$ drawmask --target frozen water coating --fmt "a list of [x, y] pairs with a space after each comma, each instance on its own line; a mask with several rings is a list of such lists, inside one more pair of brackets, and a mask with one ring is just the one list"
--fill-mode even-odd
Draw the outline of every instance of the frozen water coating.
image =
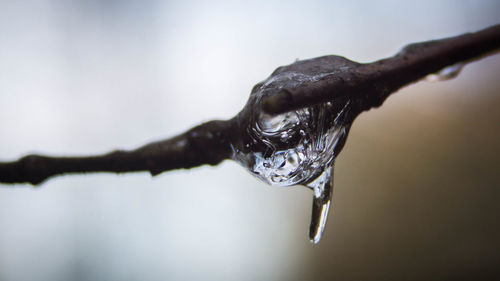
[[358, 64], [341, 57], [335, 56], [328, 56], [308, 60], [298, 61], [288, 66], [280, 67], [268, 78], [254, 87], [245, 111], [238, 115], [240, 125], [247, 134], [238, 142], [233, 142], [233, 158], [260, 179], [272, 185], [287, 186], [298, 184], [307, 184], [319, 176], [325, 169], [331, 165], [344, 142], [350, 125], [349, 113], [351, 101], [347, 99], [342, 99], [273, 116], [261, 111], [260, 103], [264, 97], [268, 97], [278, 93], [283, 89], [292, 89], [305, 83], [321, 80], [330, 75], [349, 70]]
[[290, 65], [278, 68], [265, 80], [254, 87], [245, 109], [237, 117], [237, 121], [246, 134], [232, 142], [233, 154], [232, 158], [247, 169], [258, 178], [269, 184], [277, 186], [305, 185], [314, 191], [310, 233], [310, 238], [313, 243], [318, 243], [325, 226], [333, 187], [333, 166], [335, 158], [342, 148], [348, 133], [352, 120], [351, 109], [352, 101], [346, 98], [342, 98], [329, 102], [273, 116], [262, 112], [261, 105], [263, 98], [274, 95], [285, 89], [292, 89], [307, 83], [314, 82], [350, 69], [359, 64], [337, 56], [327, 56], [308, 60], [298, 61]]

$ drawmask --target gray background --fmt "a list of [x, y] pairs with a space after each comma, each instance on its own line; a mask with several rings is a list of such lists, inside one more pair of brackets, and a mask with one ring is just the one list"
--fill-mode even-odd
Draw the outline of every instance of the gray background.
[[[337, 162], [333, 209], [322, 242], [313, 246], [306, 239], [312, 193], [304, 188], [271, 188], [258, 181], [237, 164], [227, 161], [216, 167], [202, 167], [186, 171], [170, 171], [154, 178], [145, 173], [120, 175], [106, 174], [58, 177], [37, 188], [0, 185], [0, 280], [237, 280], [413, 280], [467, 277], [475, 279], [497, 273], [499, 262], [500, 135], [499, 90], [500, 57], [496, 55], [466, 66], [458, 79], [438, 83], [420, 82], [390, 97], [381, 108], [363, 114], [355, 122], [345, 148]], [[499, 23], [500, 5], [498, 1], [280, 1], [225, 2], [217, 1], [64, 0], [16, 1], [0, 0], [0, 160], [7, 161], [32, 152], [60, 155], [101, 153], [117, 148], [127, 149], [174, 135], [205, 120], [233, 117], [243, 106], [253, 85], [267, 77], [276, 67], [301, 59], [335, 53], [363, 63], [391, 55], [407, 43], [455, 35]]]

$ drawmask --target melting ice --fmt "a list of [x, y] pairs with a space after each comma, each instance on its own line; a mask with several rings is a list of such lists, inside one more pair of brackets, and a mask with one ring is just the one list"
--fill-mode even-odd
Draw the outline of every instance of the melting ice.
[[459, 63], [445, 67], [436, 73], [427, 75], [424, 79], [431, 82], [443, 81], [455, 78], [459, 75], [465, 64], [463, 63]]
[[315, 243], [319, 242], [326, 224], [333, 188], [333, 172], [334, 160], [344, 143], [351, 123], [349, 116], [351, 101], [347, 99], [343, 99], [297, 110], [274, 116], [263, 113], [260, 108], [260, 103], [263, 98], [276, 94], [285, 88], [292, 89], [305, 83], [317, 81], [342, 71], [346, 71], [358, 64], [341, 57], [333, 56], [327, 56], [310, 60], [298, 61], [288, 66], [278, 68], [269, 78], [255, 86], [253, 90], [245, 110], [238, 115], [239, 126], [245, 128], [246, 134], [233, 143], [233, 159], [245, 167], [258, 178], [269, 184], [279, 186], [303, 185], [313, 190], [313, 203], [309, 236], [311, 242]]

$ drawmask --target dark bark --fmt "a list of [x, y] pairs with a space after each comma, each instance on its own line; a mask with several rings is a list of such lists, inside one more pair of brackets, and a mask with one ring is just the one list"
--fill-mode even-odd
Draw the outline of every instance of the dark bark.
[[216, 165], [231, 156], [231, 151], [228, 141], [228, 130], [231, 122], [225, 121], [211, 121], [193, 128], [186, 132], [170, 139], [151, 143], [131, 151], [118, 150], [102, 155], [82, 157], [53, 157], [37, 155], [29, 155], [21, 158], [17, 161], [13, 162], [0, 163], [0, 182], [7, 183], [30, 183], [34, 185], [39, 184], [48, 178], [57, 175], [73, 173], [106, 172], [122, 173], [127, 172], [148, 171], [153, 175], [169, 170], [182, 168], [187, 169], [205, 164]]
[[421, 79], [427, 75], [437, 72], [445, 67], [458, 63], [465, 63], [479, 59], [496, 51], [500, 48], [500, 25], [496, 25], [477, 32], [444, 39], [411, 44], [405, 47], [394, 56], [371, 63], [361, 64], [355, 69], [330, 76], [316, 82], [292, 89], [285, 89], [280, 93], [264, 100], [262, 105], [265, 112], [276, 114], [332, 100], [336, 98], [348, 96], [362, 101], [364, 105], [364, 110], [380, 106], [387, 97], [399, 89]]
[[[480, 31], [444, 39], [412, 44], [407, 46], [395, 56], [367, 64], [359, 64], [352, 62], [356, 67], [327, 76], [317, 81], [303, 84], [294, 88], [286, 88], [262, 100], [262, 109], [269, 113], [276, 114], [340, 98], [356, 100], [356, 108], [353, 112], [352, 121], [361, 112], [381, 105], [388, 96], [403, 87], [419, 80], [429, 74], [434, 73], [447, 66], [459, 63], [466, 63], [492, 53], [500, 48], [500, 24]], [[182, 134], [167, 140], [151, 143], [132, 151], [123, 151], [119, 150], [102, 155], [83, 157], [53, 157], [37, 155], [29, 155], [12, 162], [0, 162], [0, 183], [24, 183], [39, 184], [52, 176], [74, 173], [107, 172], [122, 173], [126, 172], [147, 171], [155, 175], [167, 170], [196, 167], [205, 164], [216, 165], [225, 159], [229, 159], [233, 153], [231, 144], [242, 140], [248, 132], [244, 131], [247, 126], [241, 118], [248, 118], [247, 114], [255, 114], [260, 112], [247, 109], [253, 104], [249, 102], [236, 118], [226, 121], [211, 121], [193, 128]], [[311, 62], [324, 63], [324, 59], [316, 58], [307, 63], [311, 68]], [[301, 63], [280, 69], [298, 67]]]

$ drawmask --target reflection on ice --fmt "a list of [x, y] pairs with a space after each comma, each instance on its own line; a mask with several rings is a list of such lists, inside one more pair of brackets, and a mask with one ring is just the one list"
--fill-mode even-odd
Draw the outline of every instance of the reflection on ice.
[[[260, 101], [265, 97], [279, 93], [283, 88], [292, 89], [305, 83], [317, 81], [356, 66], [356, 64], [344, 58], [335, 56], [329, 56], [303, 61], [298, 61], [288, 66], [279, 68], [266, 80], [256, 86], [251, 95], [247, 105], [252, 111], [240, 113], [238, 121], [248, 135], [243, 136], [233, 143], [233, 159], [249, 170], [254, 175], [268, 184], [279, 186], [288, 186], [300, 184], [309, 187], [314, 190], [310, 235], [311, 242], [317, 243], [320, 239], [325, 226], [328, 213], [333, 185], [332, 169], [335, 158], [345, 142], [352, 120], [349, 115], [352, 104], [351, 100], [344, 98], [338, 100], [293, 111], [273, 116], [263, 113], [260, 108]], [[325, 60], [319, 64], [317, 60]]]

